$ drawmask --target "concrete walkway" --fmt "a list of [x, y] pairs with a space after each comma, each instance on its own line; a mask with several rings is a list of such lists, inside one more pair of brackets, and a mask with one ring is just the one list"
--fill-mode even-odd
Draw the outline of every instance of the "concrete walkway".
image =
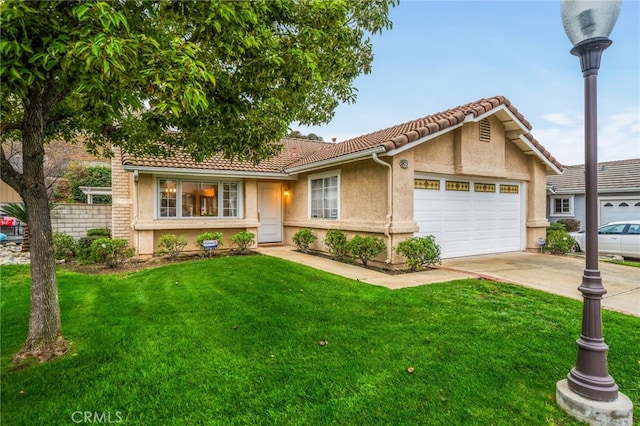
[[[436, 269], [407, 274], [391, 275], [315, 256], [300, 253], [291, 246], [269, 246], [256, 249], [258, 253], [273, 256], [374, 285], [397, 289], [460, 279], [482, 277], [497, 281], [512, 283], [581, 301], [583, 296], [577, 289], [581, 282], [584, 268], [584, 259], [579, 257], [561, 256], [524, 252], [520, 252], [449, 259], [444, 260], [442, 265]], [[603, 296], [602, 307], [640, 317], [640, 269], [600, 261], [599, 267], [607, 294]]]

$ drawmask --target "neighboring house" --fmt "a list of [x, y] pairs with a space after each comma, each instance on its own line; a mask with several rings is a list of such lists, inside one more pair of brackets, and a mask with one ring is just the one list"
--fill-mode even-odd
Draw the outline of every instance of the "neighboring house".
[[546, 217], [546, 179], [548, 174], [559, 174], [563, 168], [530, 134], [531, 126], [505, 97], [495, 97], [481, 100], [339, 143], [328, 143], [298, 139], [282, 139], [284, 149], [278, 157], [255, 164], [230, 161], [218, 156], [199, 163], [180, 153], [171, 158], [135, 157], [116, 149], [112, 160], [113, 220], [112, 232], [115, 237], [126, 238], [141, 256], [153, 255], [159, 237], [166, 233], [183, 234], [191, 241], [187, 249], [194, 249], [195, 236], [205, 231], [222, 231], [228, 248], [228, 238], [241, 229], [257, 234], [257, 243], [291, 243], [293, 234], [301, 228], [311, 228], [319, 237], [311, 248], [327, 250], [323, 243], [327, 229], [341, 229], [349, 236], [371, 234], [384, 238], [388, 250], [376, 260], [394, 265], [405, 262], [393, 249], [401, 241], [414, 236], [434, 235], [444, 258], [472, 255], [536, 249], [548, 225]]
[[[598, 208], [599, 224], [604, 224], [615, 221], [626, 220], [640, 220], [640, 158], [633, 159], [598, 163]], [[573, 166], [565, 166], [562, 175], [548, 176], [548, 218], [552, 223], [565, 218], [576, 219], [580, 221], [580, 229], [584, 229], [585, 223], [585, 184], [584, 165], [577, 165]]]
[[[45, 147], [45, 175], [49, 181], [56, 179], [61, 176], [68, 169], [71, 164], [78, 164], [84, 167], [96, 165], [110, 166], [109, 159], [103, 157], [97, 156], [87, 153], [85, 145], [81, 141], [78, 143], [71, 143], [58, 140], [52, 140]], [[3, 181], [0, 180], [0, 205], [8, 203], [22, 203], [22, 198], [16, 191]], [[10, 158], [10, 161], [20, 170], [22, 166], [21, 163], [22, 151], [20, 143], [15, 143], [5, 142], [2, 148]]]

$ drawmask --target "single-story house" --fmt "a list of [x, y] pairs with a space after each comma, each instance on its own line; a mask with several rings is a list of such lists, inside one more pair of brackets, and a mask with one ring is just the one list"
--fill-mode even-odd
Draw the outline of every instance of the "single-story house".
[[375, 260], [392, 266], [404, 264], [404, 259], [392, 249], [400, 242], [414, 236], [434, 235], [444, 258], [535, 249], [548, 224], [546, 216], [546, 175], [561, 174], [562, 166], [530, 133], [531, 125], [505, 97], [484, 99], [338, 143], [329, 143], [299, 139], [283, 139], [283, 151], [276, 157], [256, 164], [229, 161], [218, 155], [200, 163], [179, 152], [170, 158], [134, 157], [116, 148], [112, 162], [113, 220], [113, 237], [126, 238], [141, 256], [152, 256], [160, 236], [169, 233], [185, 235], [190, 241], [189, 249], [195, 249], [195, 237], [205, 231], [223, 231], [225, 247], [231, 246], [227, 239], [240, 230], [247, 230], [257, 235], [257, 244], [276, 243], [292, 244], [292, 234], [303, 228], [311, 228], [318, 237], [311, 249], [326, 250], [324, 239], [327, 230], [338, 229], [349, 235], [375, 235], [384, 239], [388, 249]]
[[[630, 220], [640, 220], [640, 158], [598, 163], [598, 206], [599, 224], [604, 224], [615, 221]], [[549, 175], [547, 179], [548, 191], [548, 218], [552, 223], [562, 219], [576, 219], [580, 221], [580, 228], [584, 230], [585, 222], [585, 180], [584, 165], [575, 165], [573, 166], [565, 166], [562, 175]]]

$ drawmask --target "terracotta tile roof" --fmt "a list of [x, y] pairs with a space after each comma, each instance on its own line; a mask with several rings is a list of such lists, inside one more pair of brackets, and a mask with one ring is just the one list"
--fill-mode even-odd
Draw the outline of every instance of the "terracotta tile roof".
[[[598, 185], [599, 191], [618, 191], [622, 192], [631, 190], [636, 191], [640, 191], [640, 158], [598, 163]], [[547, 184], [552, 186], [556, 193], [572, 194], [570, 193], [579, 194], [584, 193], [584, 182], [585, 178], [584, 171], [584, 165], [575, 165], [571, 166], [565, 166], [562, 175], [547, 176]]]
[[[525, 126], [527, 130], [531, 130], [531, 125], [510, 102], [507, 98], [500, 96], [482, 99], [441, 112], [381, 130], [341, 142], [327, 147], [297, 161], [289, 166], [289, 168], [307, 165], [320, 161], [327, 160], [377, 147], [384, 147], [386, 151], [397, 149], [425, 137], [447, 129], [463, 122], [466, 116], [471, 114], [475, 117], [485, 114], [493, 109], [503, 105]], [[532, 136], [528, 132], [525, 136], [540, 153], [559, 169], [562, 170], [562, 165]]]
[[[531, 125], [505, 97], [497, 96], [490, 98], [482, 99], [418, 119], [337, 143], [318, 142], [301, 139], [282, 139], [284, 148], [280, 156], [256, 164], [228, 160], [218, 155], [202, 162], [195, 162], [188, 154], [178, 153], [172, 158], [157, 158], [149, 157], [135, 158], [123, 153], [123, 164], [133, 166], [163, 167], [174, 168], [223, 170], [257, 172], [283, 172], [298, 167], [312, 165], [318, 162], [334, 159], [338, 161], [344, 156], [379, 147], [384, 148], [387, 152], [399, 148], [423, 138], [462, 123], [469, 114], [478, 117], [503, 105], [527, 130], [531, 130]], [[524, 135], [533, 147], [550, 162], [561, 171], [563, 166], [532, 136], [528, 133]]]
[[248, 162], [241, 162], [227, 159], [219, 154], [201, 162], [194, 161], [189, 154], [178, 151], [171, 157], [166, 158], [149, 156], [135, 157], [125, 152], [122, 155], [122, 162], [124, 166], [182, 169], [207, 170], [236, 171], [272, 173], [283, 173], [286, 166], [330, 144], [325, 142], [314, 141], [305, 139], [286, 138], [279, 141], [284, 146], [279, 156], [255, 164]]

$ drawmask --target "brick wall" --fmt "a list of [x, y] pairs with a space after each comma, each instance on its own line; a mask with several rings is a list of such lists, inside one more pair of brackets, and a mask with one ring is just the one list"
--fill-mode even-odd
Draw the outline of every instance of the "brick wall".
[[111, 228], [111, 211], [112, 205], [84, 204], [59, 204], [51, 212], [51, 216], [52, 228], [54, 232], [63, 232], [68, 234], [77, 239], [86, 236], [87, 229], [102, 228]]
[[122, 165], [122, 154], [120, 148], [114, 147], [111, 165], [112, 173], [112, 209], [113, 213], [111, 226], [113, 238], [123, 238], [129, 241], [131, 240], [131, 224], [132, 220], [131, 213], [132, 209], [131, 188], [131, 184], [132, 174], [125, 171]]

